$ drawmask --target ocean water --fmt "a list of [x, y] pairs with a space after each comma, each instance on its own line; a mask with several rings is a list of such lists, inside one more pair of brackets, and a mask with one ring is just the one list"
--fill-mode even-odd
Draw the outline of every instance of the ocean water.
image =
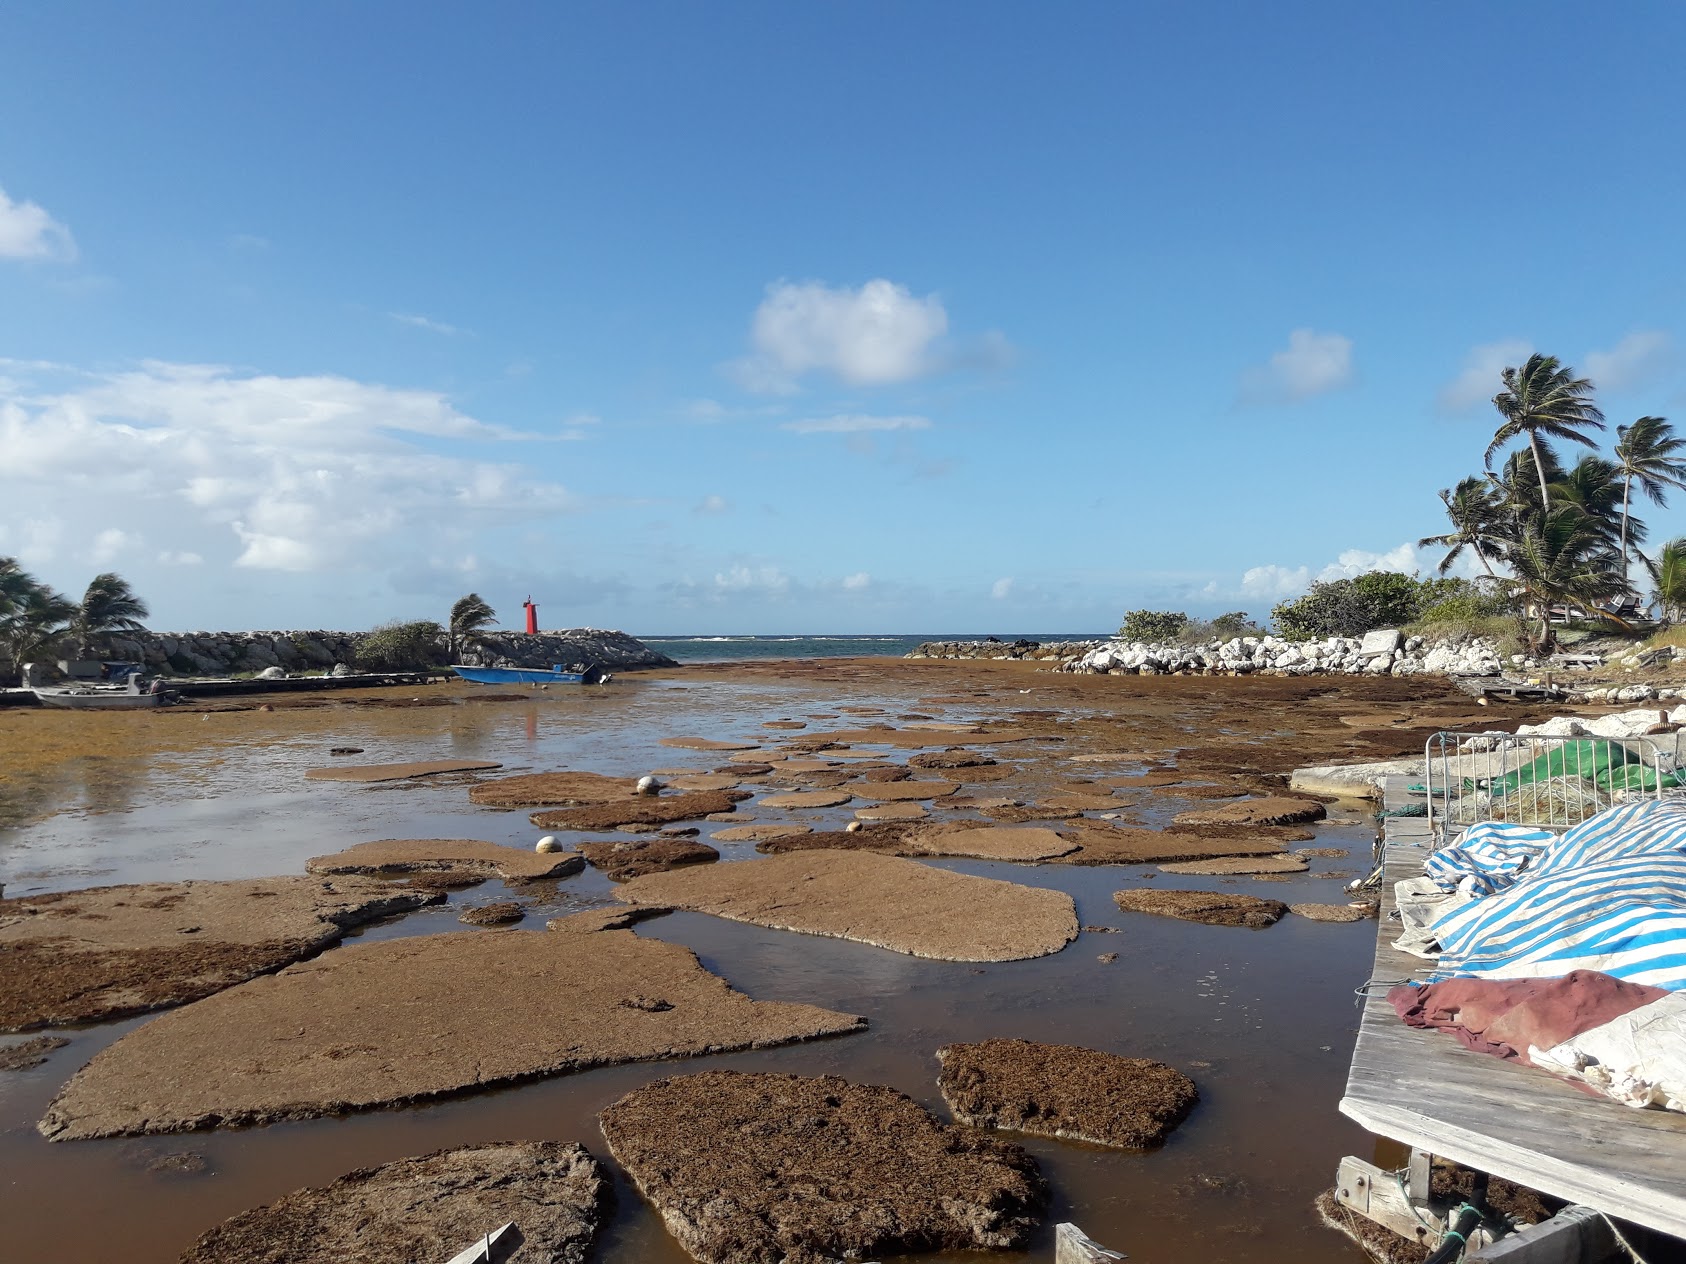
[[902, 657], [929, 640], [983, 640], [992, 635], [1007, 645], [1020, 638], [1041, 642], [1105, 639], [1107, 633], [1023, 634], [1019, 633], [947, 633], [910, 635], [875, 634], [871, 635], [642, 636], [638, 639], [651, 648], [680, 662], [709, 662], [730, 660], [878, 656]]

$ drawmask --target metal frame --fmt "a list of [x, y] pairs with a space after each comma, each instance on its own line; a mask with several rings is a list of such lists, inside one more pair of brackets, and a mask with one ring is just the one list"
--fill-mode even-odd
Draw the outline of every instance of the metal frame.
[[[1425, 741], [1427, 812], [1434, 848], [1445, 844], [1448, 834], [1480, 822], [1499, 820], [1561, 832], [1620, 802], [1663, 797], [1662, 778], [1675, 772], [1680, 760], [1672, 744], [1666, 751], [1650, 738], [1526, 735], [1441, 731]], [[1489, 791], [1494, 782], [1560, 748], [1591, 744], [1595, 766], [1607, 765], [1614, 748], [1623, 748], [1622, 764], [1649, 770], [1650, 788], [1611, 788], [1600, 786], [1592, 776], [1567, 772], [1537, 778], [1494, 800]]]

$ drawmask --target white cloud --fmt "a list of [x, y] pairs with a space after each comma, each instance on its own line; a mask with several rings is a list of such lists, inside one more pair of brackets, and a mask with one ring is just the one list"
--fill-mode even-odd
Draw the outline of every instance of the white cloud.
[[483, 525], [550, 516], [577, 504], [564, 488], [536, 481], [518, 466], [442, 454], [416, 438], [489, 441], [526, 437], [462, 414], [438, 393], [394, 389], [338, 377], [246, 376], [222, 367], [148, 363], [130, 372], [78, 378], [65, 389], [0, 389], [0, 498], [24, 521], [39, 525], [29, 543], [42, 554], [64, 533], [75, 533], [72, 549], [102, 548], [79, 506], [93, 506], [125, 536], [151, 540], [173, 564], [188, 564], [220, 536], [237, 552], [236, 565], [252, 569], [315, 572], [373, 569]]
[[866, 572], [860, 572], [846, 577], [842, 580], [842, 586], [845, 590], [858, 591], [868, 588], [871, 582], [870, 574]]
[[781, 428], [798, 434], [832, 433], [846, 434], [928, 429], [931, 425], [930, 419], [922, 416], [875, 416], [854, 414], [850, 415], [838, 415], [826, 418], [813, 418], [781, 423]]
[[388, 312], [389, 317], [395, 321], [408, 326], [447, 336], [454, 336], [463, 332], [459, 327], [418, 314], [395, 312]]
[[195, 566], [203, 564], [204, 558], [200, 554], [189, 551], [178, 551], [166, 550], [158, 554], [157, 560], [160, 564], [168, 566]]
[[1661, 329], [1631, 332], [1609, 351], [1591, 351], [1586, 357], [1586, 375], [1601, 389], [1621, 390], [1645, 385], [1655, 380], [1673, 367], [1674, 359], [1672, 337]]
[[46, 260], [73, 260], [76, 256], [75, 244], [68, 229], [53, 219], [40, 205], [30, 201], [15, 202], [0, 188], [0, 258]]
[[1524, 339], [1504, 339], [1473, 347], [1466, 356], [1463, 368], [1457, 377], [1443, 386], [1437, 396], [1438, 405], [1445, 412], [1462, 412], [1488, 402], [1502, 390], [1501, 372], [1505, 367], [1521, 366], [1534, 351], [1533, 345]]
[[932, 346], [947, 332], [948, 316], [938, 296], [915, 297], [905, 286], [877, 278], [856, 289], [830, 287], [818, 282], [798, 284], [783, 281], [770, 285], [751, 322], [751, 354], [730, 367], [741, 384], [754, 392], [787, 393], [794, 390], [799, 379], [812, 372], [827, 373], [855, 386], [885, 385], [910, 380], [942, 368]]
[[995, 600], [1004, 600], [1011, 594], [1014, 584], [1014, 579], [1010, 577], [1005, 577], [996, 580], [991, 587], [990, 597]]
[[735, 592], [758, 591], [768, 593], [782, 593], [789, 589], [791, 581], [777, 566], [766, 566], [752, 568], [743, 564], [736, 564], [724, 573], [717, 573], [714, 577], [714, 588], [719, 592]]
[[140, 543], [140, 538], [117, 527], [103, 529], [95, 535], [89, 554], [89, 560], [98, 565], [104, 565], [116, 559], [121, 554], [132, 549]]
[[731, 507], [730, 502], [724, 497], [717, 494], [712, 494], [707, 496], [695, 507], [694, 512], [703, 515], [719, 515], [729, 512]]
[[[1243, 573], [1238, 587], [1211, 581], [1200, 590], [1201, 595], [1217, 599], [1237, 597], [1274, 602], [1302, 594], [1314, 583], [1354, 577], [1374, 571], [1431, 574], [1441, 555], [1418, 549], [1412, 543], [1405, 543], [1383, 553], [1354, 548], [1342, 551], [1335, 560], [1315, 571], [1308, 565], [1290, 567], [1271, 563], [1253, 567]], [[1464, 568], [1457, 566], [1452, 573], [1460, 573]]]
[[[1243, 575], [1237, 595], [1274, 601], [1303, 592], [1311, 583], [1309, 567], [1290, 568], [1269, 564], [1248, 569]], [[1207, 585], [1208, 594], [1214, 596], [1228, 595], [1215, 583]]]
[[590, 428], [601, 425], [601, 419], [598, 415], [587, 412], [576, 412], [565, 419], [556, 437], [563, 441], [580, 441], [586, 439]]
[[1267, 365], [1251, 367], [1242, 374], [1241, 401], [1248, 404], [1281, 404], [1297, 402], [1349, 386], [1354, 380], [1351, 339], [1335, 333], [1317, 333], [1307, 327], [1291, 331], [1288, 348], [1273, 354]]

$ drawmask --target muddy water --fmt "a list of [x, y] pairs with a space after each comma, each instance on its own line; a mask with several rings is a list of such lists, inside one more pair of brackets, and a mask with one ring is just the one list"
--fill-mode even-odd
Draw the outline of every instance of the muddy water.
[[[1049, 1224], [1068, 1218], [1139, 1263], [1359, 1260], [1357, 1248], [1318, 1225], [1309, 1205], [1344, 1153], [1371, 1154], [1373, 1142], [1336, 1112], [1358, 1016], [1352, 991], [1368, 974], [1375, 924], [1326, 925], [1290, 918], [1261, 933], [1121, 914], [1109, 897], [1151, 870], [947, 862], [953, 869], [1063, 889], [1077, 900], [1080, 921], [1122, 933], [1088, 933], [1050, 959], [983, 966], [920, 960], [850, 943], [676, 913], [641, 925], [638, 933], [685, 944], [736, 987], [760, 999], [805, 1001], [869, 1017], [868, 1033], [768, 1051], [601, 1070], [428, 1106], [261, 1129], [49, 1145], [33, 1129], [48, 1100], [85, 1059], [143, 1020], [83, 1029], [41, 1069], [0, 1075], [0, 1258], [169, 1261], [218, 1220], [306, 1184], [323, 1184], [351, 1169], [447, 1146], [503, 1139], [577, 1140], [604, 1154], [594, 1114], [633, 1086], [705, 1065], [832, 1075], [896, 1086], [942, 1115], [933, 1052], [945, 1041], [1014, 1036], [1085, 1045], [1171, 1062], [1198, 1081], [1202, 1103], [1161, 1151], [1133, 1155], [1027, 1138], [1055, 1193]], [[368, 786], [303, 781], [332, 745], [364, 746], [354, 762], [453, 757], [499, 759], [509, 772], [569, 767], [619, 774], [718, 765], [735, 757], [660, 747], [662, 735], [769, 738], [762, 721], [827, 713], [841, 704], [970, 720], [1023, 704], [1015, 695], [934, 706], [905, 685], [704, 680], [689, 684], [653, 681], [521, 702], [392, 709], [342, 707], [151, 718], [150, 724], [204, 725], [200, 744], [138, 728], [99, 734], [107, 753], [31, 781], [30, 823], [0, 831], [0, 876], [11, 895], [101, 883], [295, 872], [306, 857], [374, 837], [477, 837], [529, 846], [536, 833], [524, 815], [471, 807], [461, 778]], [[1314, 845], [1351, 847], [1352, 860], [1319, 860], [1287, 882], [1156, 877], [1153, 882], [1236, 890], [1292, 901], [1342, 899], [1340, 881], [1320, 874], [1362, 866], [1372, 831], [1355, 812], [1337, 813]], [[619, 1172], [617, 1213], [596, 1258], [616, 1264], [687, 1259]], [[498, 883], [455, 894], [449, 905], [365, 931], [364, 939], [457, 930], [461, 907], [507, 897]], [[609, 883], [592, 871], [540, 889], [526, 925], [538, 930], [547, 916], [609, 901]], [[1059, 778], [1096, 772], [1061, 759], [1058, 746], [1025, 743], [996, 751]], [[844, 809], [800, 815], [818, 825], [848, 818]], [[1050, 1258], [1049, 1229], [1023, 1257]], [[168, 1159], [186, 1154], [203, 1173], [175, 1171]], [[727, 860], [753, 857], [751, 844], [723, 846]], [[872, 719], [810, 720], [810, 731]], [[746, 804], [744, 811], [766, 821], [782, 814]], [[148, 718], [105, 716], [110, 726]]]

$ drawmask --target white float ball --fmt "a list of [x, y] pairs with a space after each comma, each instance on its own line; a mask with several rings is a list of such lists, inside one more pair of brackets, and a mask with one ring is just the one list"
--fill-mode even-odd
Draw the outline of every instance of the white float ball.
[[657, 795], [663, 787], [663, 783], [652, 775], [647, 775], [640, 778], [636, 785], [637, 793], [641, 795]]
[[857, 820], [848, 823], [846, 827], [846, 832], [860, 832], [863, 826], [861, 821]]
[[555, 836], [547, 835], [538, 840], [535, 846], [535, 851], [539, 853], [555, 853], [563, 851], [563, 846]]

